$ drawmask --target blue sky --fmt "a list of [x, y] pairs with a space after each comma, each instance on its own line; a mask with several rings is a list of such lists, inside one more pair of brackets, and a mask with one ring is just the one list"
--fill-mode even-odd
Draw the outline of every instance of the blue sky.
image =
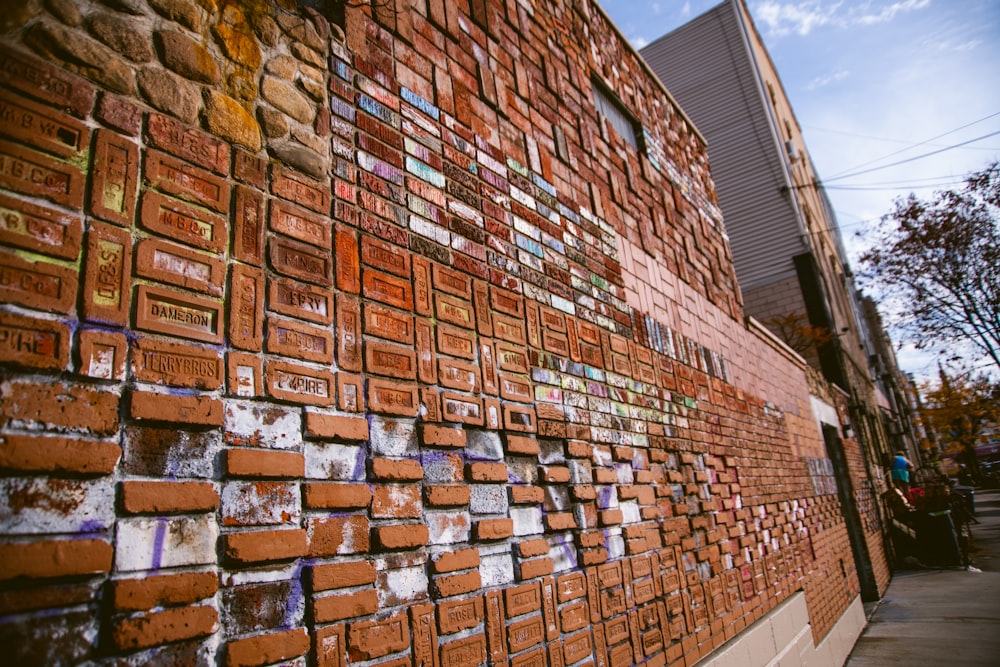
[[[893, 200], [913, 192], [927, 198], [935, 191], [959, 186], [964, 176], [1000, 158], [1000, 0], [745, 0], [775, 64], [794, 109], [809, 152], [832, 201], [853, 264], [865, 244], [864, 231], [892, 209]], [[628, 40], [638, 49], [719, 4], [721, 0], [598, 0]], [[933, 358], [905, 348], [898, 355], [902, 366], [920, 377], [933, 372]], [[903, 164], [862, 174], [852, 174], [897, 162]], [[938, 151], [926, 159], [917, 156]]]

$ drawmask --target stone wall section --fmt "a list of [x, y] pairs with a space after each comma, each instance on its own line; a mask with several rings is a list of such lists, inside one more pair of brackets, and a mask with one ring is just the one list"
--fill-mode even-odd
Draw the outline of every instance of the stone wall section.
[[[24, 0], [4, 18], [0, 63], [0, 638], [14, 664], [442, 665], [692, 664], [803, 587], [816, 636], [822, 637], [857, 595], [858, 585], [836, 496], [815, 482], [816, 434], [803, 366], [745, 326], [702, 141], [598, 10], [587, 2], [407, 0], [347, 7], [342, 27], [288, 2], [159, 0]], [[622, 140], [594, 108], [591, 77], [601, 80], [640, 120], [640, 150]]]

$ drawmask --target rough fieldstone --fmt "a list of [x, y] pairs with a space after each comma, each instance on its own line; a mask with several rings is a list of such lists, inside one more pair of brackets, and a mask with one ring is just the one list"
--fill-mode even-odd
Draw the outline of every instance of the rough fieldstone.
[[291, 50], [294, 55], [301, 60], [317, 67], [322, 67], [325, 63], [325, 58], [321, 52], [312, 49], [300, 43], [294, 42], [291, 45]]
[[241, 68], [237, 71], [233, 72], [227, 76], [225, 86], [225, 92], [237, 100], [248, 103], [256, 100], [258, 96], [258, 89], [256, 85], [254, 77], [246, 70]]
[[195, 3], [188, 0], [148, 0], [150, 7], [163, 17], [176, 22], [195, 32], [202, 32], [202, 18], [201, 11]]
[[268, 16], [260, 16], [255, 18], [252, 22], [255, 33], [264, 45], [273, 47], [277, 44], [280, 37], [280, 29], [275, 21]]
[[289, 124], [285, 115], [278, 111], [267, 107], [262, 106], [257, 109], [257, 114], [262, 129], [266, 137], [271, 138], [283, 137], [287, 135], [289, 130]]
[[206, 97], [206, 122], [209, 132], [226, 141], [243, 146], [255, 153], [259, 151], [262, 144], [259, 127], [254, 119], [236, 100], [219, 92], [211, 91]]
[[90, 14], [86, 19], [87, 28], [91, 35], [107, 46], [134, 62], [143, 63], [149, 62], [153, 56], [153, 47], [149, 36], [145, 31], [138, 29], [135, 21], [105, 12]]
[[143, 12], [144, 4], [143, 0], [101, 0], [102, 3], [111, 8], [134, 15], [141, 15]]
[[315, 134], [311, 127], [291, 127], [291, 136], [297, 141], [313, 151], [321, 155], [326, 155], [328, 146], [327, 142], [323, 139]]
[[323, 84], [303, 77], [298, 82], [299, 86], [315, 101], [323, 101], [325, 98], [325, 88]]
[[292, 81], [298, 70], [299, 64], [295, 59], [286, 54], [281, 54], [274, 57], [266, 64], [265, 69], [267, 73], [272, 74], [278, 78], [288, 81]]
[[3, 6], [3, 10], [0, 14], [0, 33], [5, 33], [20, 27], [39, 13], [38, 0], [7, 0]]
[[131, 67], [113, 51], [96, 41], [60, 26], [46, 22], [41, 22], [32, 26], [25, 35], [24, 42], [38, 53], [46, 56], [62, 64], [67, 68], [95, 81], [116, 92], [125, 93], [133, 93], [135, 86], [133, 72]]
[[204, 47], [185, 35], [174, 31], [157, 31], [156, 35], [160, 45], [162, 62], [167, 68], [188, 79], [209, 84], [218, 84], [221, 80], [221, 74], [215, 59]]
[[251, 34], [236, 27], [224, 24], [213, 25], [212, 30], [225, 55], [232, 61], [249, 69], [254, 70], [260, 67], [262, 59], [260, 50], [255, 39]]
[[315, 107], [306, 97], [287, 84], [271, 76], [265, 76], [262, 83], [261, 92], [264, 99], [276, 108], [303, 124], [311, 123], [315, 115]]
[[325, 42], [312, 24], [299, 16], [283, 12], [279, 12], [277, 16], [278, 23], [287, 36], [296, 42], [300, 42], [317, 51], [323, 52], [325, 48]]
[[82, 15], [76, 3], [71, 0], [46, 0], [46, 6], [51, 14], [63, 23], [71, 27], [79, 27], [82, 23]]
[[321, 179], [325, 177], [328, 160], [298, 143], [286, 141], [276, 141], [269, 144], [268, 149], [271, 154], [280, 161], [313, 177]]
[[197, 118], [200, 107], [200, 98], [197, 86], [163, 69], [156, 67], [147, 67], [140, 71], [137, 77], [140, 91], [144, 99], [152, 106], [158, 110], [171, 115], [187, 123], [193, 123]]

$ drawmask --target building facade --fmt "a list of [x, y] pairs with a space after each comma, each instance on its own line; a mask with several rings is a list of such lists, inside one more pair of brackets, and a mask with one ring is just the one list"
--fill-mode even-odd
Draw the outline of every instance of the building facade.
[[513, 0], [344, 2], [129, 0], [104, 3], [64, 0], [20, 5], [4, 16], [0, 61], [0, 469], [0, 640], [10, 664], [176, 665], [691, 665], [704, 658], [738, 664], [796, 656], [810, 664], [840, 665], [864, 624], [859, 577], [826, 438], [841, 441], [850, 470], [864, 468], [839, 395], [816, 401], [806, 360], [745, 315], [703, 138], [595, 3]]

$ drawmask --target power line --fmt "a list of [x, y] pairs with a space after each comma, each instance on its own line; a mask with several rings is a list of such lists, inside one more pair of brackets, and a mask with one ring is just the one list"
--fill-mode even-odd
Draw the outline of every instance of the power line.
[[904, 164], [935, 155], [979, 141], [993, 136], [1000, 135], [1000, 131], [996, 131], [970, 140], [949, 146], [927, 153], [911, 157], [904, 160], [873, 168], [824, 179], [824, 183], [865, 174]]
[[[899, 150], [861, 164], [844, 171], [851, 171], [899, 154], [920, 146], [929, 144], [932, 141], [980, 123], [996, 116], [1000, 115], [1000, 110], [977, 120], [965, 124], [925, 140], [908, 146]], [[836, 174], [830, 178], [840, 178], [840, 174]], [[866, 138], [878, 139], [874, 137], [868, 137]], [[864, 138], [863, 135], [855, 135]], [[885, 140], [889, 142], [894, 140]], [[842, 134], [850, 134], [845, 132]]]

